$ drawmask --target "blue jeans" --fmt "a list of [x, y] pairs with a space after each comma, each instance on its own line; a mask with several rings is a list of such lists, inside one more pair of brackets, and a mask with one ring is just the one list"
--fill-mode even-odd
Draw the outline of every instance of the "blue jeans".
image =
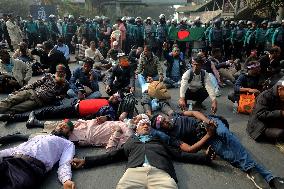
[[251, 169], [251, 168], [255, 168], [258, 172], [258, 173], [262, 175], [264, 179], [268, 182], [274, 178], [271, 172], [267, 170], [261, 165], [256, 162], [255, 161], [251, 156], [247, 150], [243, 147], [238, 138], [234, 135], [229, 130], [221, 121], [221, 120], [215, 118], [211, 118], [216, 122], [218, 126], [216, 130], [216, 134], [215, 137], [210, 140], [209, 143], [212, 146], [216, 153], [218, 155], [223, 159], [227, 161], [233, 165], [234, 166], [239, 168], [243, 171], [245, 172]]
[[[103, 95], [99, 92], [101, 91], [96, 91], [92, 93], [85, 98], [88, 99], [95, 99], [100, 97]], [[78, 94], [76, 93], [71, 89], [70, 88], [67, 92], [67, 95], [72, 98], [78, 98]]]

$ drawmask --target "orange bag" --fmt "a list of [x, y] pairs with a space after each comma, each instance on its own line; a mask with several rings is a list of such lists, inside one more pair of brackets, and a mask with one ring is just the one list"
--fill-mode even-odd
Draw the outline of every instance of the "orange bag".
[[256, 99], [255, 101], [255, 95], [253, 94], [246, 93], [248, 94], [240, 94], [240, 97], [238, 107], [238, 111], [239, 113], [250, 114], [252, 111], [254, 107]]

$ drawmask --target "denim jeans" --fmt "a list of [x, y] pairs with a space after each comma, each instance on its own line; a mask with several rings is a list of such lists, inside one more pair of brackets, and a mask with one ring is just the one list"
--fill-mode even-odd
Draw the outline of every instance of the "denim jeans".
[[234, 135], [229, 130], [221, 121], [221, 120], [215, 118], [211, 118], [216, 122], [218, 126], [216, 132], [216, 136], [209, 141], [209, 144], [212, 146], [216, 153], [218, 155], [223, 159], [227, 161], [233, 165], [234, 166], [239, 168], [243, 171], [245, 172], [251, 169], [251, 168], [255, 168], [258, 172], [258, 173], [262, 175], [264, 179], [268, 182], [274, 178], [271, 172], [267, 170], [261, 165], [256, 162], [251, 156], [249, 153], [240, 142], [238, 138]]
[[[96, 91], [92, 93], [85, 98], [88, 99], [93, 99], [101, 97], [103, 95], [99, 92], [101, 91]], [[78, 96], [77, 92], [76, 94], [72, 89], [70, 89], [67, 91], [67, 95], [72, 98], [77, 98]]]
[[164, 79], [164, 83], [174, 86], [173, 85], [180, 80], [180, 77], [167, 77]]

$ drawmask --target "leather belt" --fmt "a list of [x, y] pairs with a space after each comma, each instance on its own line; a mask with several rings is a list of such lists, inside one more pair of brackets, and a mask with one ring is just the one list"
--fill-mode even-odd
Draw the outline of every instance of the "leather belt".
[[16, 154], [12, 157], [17, 158], [19, 158], [27, 161], [34, 164], [38, 167], [42, 169], [44, 169], [44, 171], [46, 171], [46, 167], [45, 167], [44, 163], [37, 159], [27, 155], [21, 154]]

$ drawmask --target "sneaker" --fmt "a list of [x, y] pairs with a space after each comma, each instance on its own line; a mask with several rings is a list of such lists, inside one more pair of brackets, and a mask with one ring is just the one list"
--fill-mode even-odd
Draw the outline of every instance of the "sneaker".
[[272, 179], [269, 184], [270, 184], [271, 188], [274, 189], [284, 189], [284, 179], [279, 177], [276, 177]]
[[250, 169], [247, 175], [247, 179], [248, 177], [254, 184], [258, 189], [270, 189], [270, 186], [269, 185], [265, 180], [259, 173], [255, 168], [251, 168], [253, 169]]
[[28, 129], [33, 128], [44, 128], [44, 123], [36, 119], [34, 112], [35, 111], [32, 111], [29, 116], [29, 118], [27, 122], [26, 121], [26, 126]]

